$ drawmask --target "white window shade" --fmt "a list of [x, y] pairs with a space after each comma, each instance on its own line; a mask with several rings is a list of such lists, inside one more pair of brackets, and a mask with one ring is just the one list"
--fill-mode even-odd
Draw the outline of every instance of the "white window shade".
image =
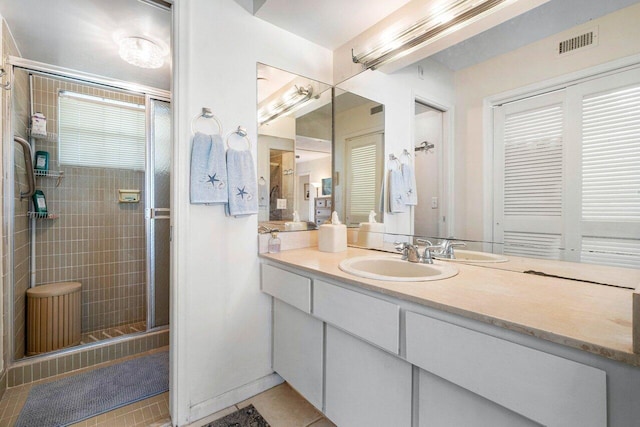
[[60, 92], [59, 97], [59, 160], [61, 165], [114, 168], [138, 170], [145, 170], [145, 112], [143, 106], [65, 92]]
[[582, 147], [582, 219], [587, 220], [640, 221], [640, 84], [635, 86], [593, 95], [583, 98]]
[[351, 180], [349, 184], [349, 199], [350, 197], [349, 217], [353, 218], [368, 217], [370, 210], [376, 210], [376, 178], [377, 174], [376, 165], [377, 158], [376, 153], [376, 144], [373, 144], [351, 148], [350, 159], [350, 174]]
[[555, 105], [544, 108], [506, 116], [504, 128], [504, 215], [562, 216], [563, 150], [562, 138], [563, 132], [563, 116], [562, 105]]

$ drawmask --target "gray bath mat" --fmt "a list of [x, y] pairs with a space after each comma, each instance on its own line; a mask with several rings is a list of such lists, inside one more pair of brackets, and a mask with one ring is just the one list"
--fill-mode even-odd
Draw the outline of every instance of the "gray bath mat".
[[271, 427], [252, 404], [248, 406], [215, 421], [206, 425], [205, 427]]
[[169, 357], [168, 350], [155, 354], [134, 359], [128, 361], [32, 387], [15, 427], [44, 427], [65, 426], [153, 396], [168, 391], [169, 379]]

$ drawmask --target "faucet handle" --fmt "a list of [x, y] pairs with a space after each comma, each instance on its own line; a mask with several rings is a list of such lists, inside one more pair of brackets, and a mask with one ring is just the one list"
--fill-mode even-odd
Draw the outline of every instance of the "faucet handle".
[[402, 260], [407, 260], [408, 258], [408, 250], [410, 246], [410, 244], [406, 242], [401, 242], [398, 241], [394, 242], [395, 247], [395, 251], [402, 252]]
[[417, 237], [416, 242], [420, 244], [425, 244], [429, 247], [430, 247], [434, 246], [432, 242], [430, 240], [418, 238]]

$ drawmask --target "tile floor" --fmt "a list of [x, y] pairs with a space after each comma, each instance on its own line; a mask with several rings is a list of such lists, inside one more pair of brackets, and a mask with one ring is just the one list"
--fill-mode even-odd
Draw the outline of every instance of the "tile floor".
[[[252, 404], [262, 415], [272, 427], [336, 427], [316, 409], [286, 383], [284, 383], [251, 398], [194, 423], [189, 427], [201, 427], [234, 411]], [[72, 425], [72, 427], [143, 427], [170, 427], [169, 406], [169, 392], [114, 410]], [[123, 358], [116, 362], [109, 362], [71, 373], [64, 374], [8, 389], [0, 402], [0, 427], [10, 427], [14, 425], [33, 385], [58, 379], [71, 375], [106, 366], [136, 357], [152, 354], [156, 352], [166, 350], [165, 347], [140, 354]]]
[[323, 416], [323, 414], [314, 407], [286, 383], [282, 384], [235, 405], [218, 412], [206, 418], [193, 423], [188, 427], [202, 427], [237, 410], [253, 404], [267, 422], [273, 427], [336, 427], [333, 423]]

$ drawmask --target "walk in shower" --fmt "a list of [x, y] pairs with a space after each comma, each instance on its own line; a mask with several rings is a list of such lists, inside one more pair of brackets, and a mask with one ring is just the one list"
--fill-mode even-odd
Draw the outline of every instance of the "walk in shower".
[[[35, 300], [50, 295], [61, 296], [60, 282], [73, 292], [69, 283], [80, 283], [80, 310], [74, 314], [79, 320], [80, 339], [72, 345], [90, 345], [95, 342], [169, 327], [169, 280], [171, 117], [168, 94], [137, 92], [47, 70], [14, 66], [11, 72], [11, 124], [4, 131], [4, 164], [6, 179], [4, 188], [5, 236], [9, 237], [4, 277], [12, 286], [8, 295], [8, 346], [14, 360], [43, 353], [45, 347], [39, 338], [50, 340], [53, 334], [70, 334], [75, 326], [60, 326], [62, 322], [73, 322], [73, 313], [66, 318], [57, 309], [58, 300]], [[30, 174], [35, 175], [35, 188], [45, 199], [42, 207], [39, 200], [24, 195], [30, 191]], [[42, 113], [46, 121], [46, 132], [37, 132], [33, 125], [35, 113]], [[22, 145], [14, 142], [19, 138], [29, 141], [31, 153]], [[71, 348], [65, 344], [46, 349], [61, 350]], [[30, 156], [33, 160], [33, 170], [26, 165]]]

